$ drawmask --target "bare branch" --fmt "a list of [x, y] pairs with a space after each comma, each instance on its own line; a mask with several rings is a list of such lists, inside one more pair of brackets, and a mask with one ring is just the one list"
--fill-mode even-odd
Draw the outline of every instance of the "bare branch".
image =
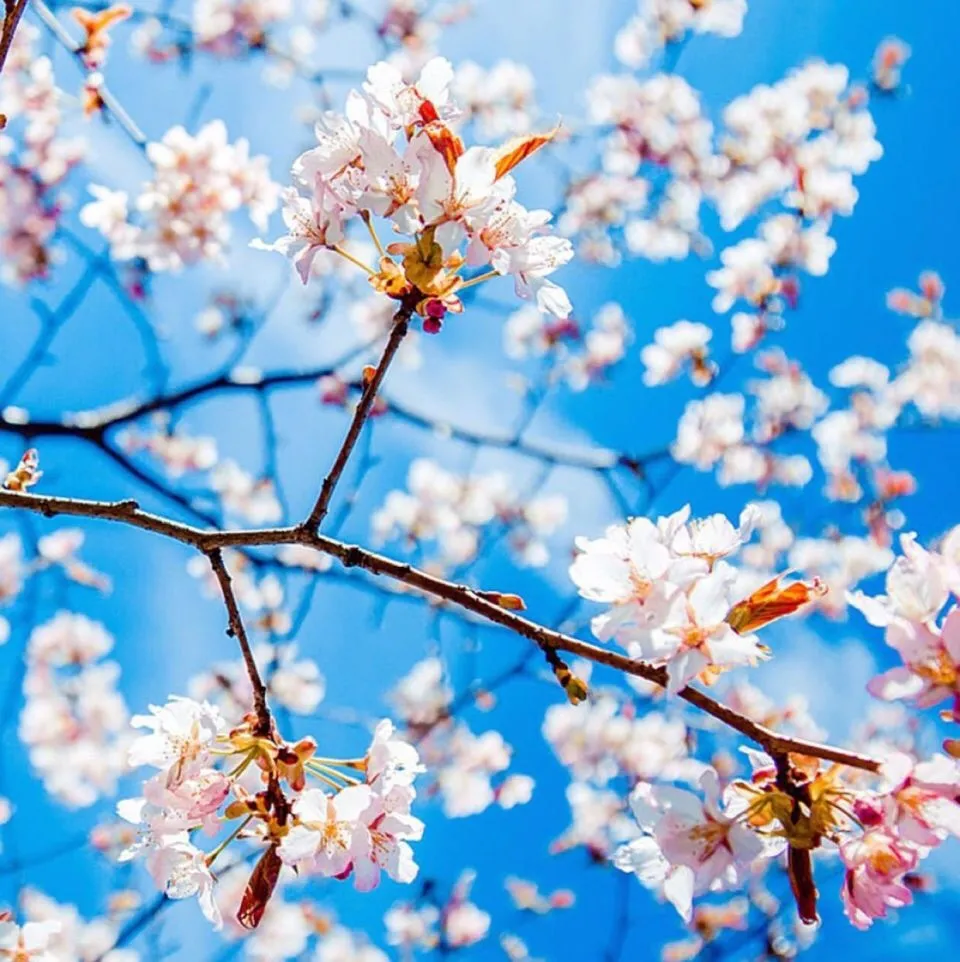
[[[482, 617], [534, 642], [543, 650], [564, 651], [665, 687], [669, 679], [666, 670], [578, 639], [536, 623], [502, 607], [479, 591], [435, 576], [404, 562], [319, 534], [304, 525], [248, 530], [204, 530], [142, 511], [135, 501], [103, 502], [45, 496], [0, 490], [0, 505], [23, 508], [47, 516], [61, 514], [117, 521], [178, 540], [208, 554], [224, 586], [216, 561], [222, 548], [301, 544], [337, 558], [345, 567], [358, 567], [374, 574], [389, 577]], [[785, 736], [761, 725], [689, 685], [680, 691], [678, 696], [758, 744], [771, 754], [799, 753], [876, 773], [882, 763], [868, 756], [827, 745]], [[233, 628], [247, 656], [248, 647], [239, 619], [229, 608], [237, 606], [228, 579], [224, 595]]]
[[222, 556], [222, 551], [217, 547], [207, 553], [210, 563], [219, 583], [228, 615], [229, 626], [226, 632], [238, 641], [253, 692], [253, 701], [258, 723], [257, 728], [260, 735], [268, 735], [272, 728], [272, 719], [267, 703], [266, 689], [253, 655], [232, 586], [231, 577]]
[[304, 524], [305, 529], [315, 531], [326, 515], [333, 494], [372, 408], [376, 395], [389, 367], [409, 329], [409, 321], [413, 313], [413, 304], [405, 301], [394, 316], [391, 332], [377, 367], [366, 382], [349, 428], [331, 468], [324, 480], [315, 504]]
[[[5, 0], [4, 16], [2, 28], [0, 35], [0, 73], [2, 71], [12, 45], [17, 27], [26, 9], [28, 0]], [[0, 123], [0, 129], [5, 124]]]

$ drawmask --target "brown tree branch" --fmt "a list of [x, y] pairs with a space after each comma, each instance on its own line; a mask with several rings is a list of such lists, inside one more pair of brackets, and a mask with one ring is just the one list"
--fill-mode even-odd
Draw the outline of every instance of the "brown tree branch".
[[[0, 74], [5, 64], [14, 39], [15, 33], [21, 19], [26, 9], [28, 0], [5, 0], [4, 7], [4, 16], [2, 28], [0, 32]], [[5, 118], [0, 124], [0, 130], [5, 125]]]
[[404, 301], [394, 316], [392, 329], [380, 360], [372, 375], [366, 381], [350, 425], [332, 466], [323, 482], [317, 499], [303, 526], [310, 531], [316, 531], [327, 513], [331, 499], [372, 408], [376, 395], [389, 367], [409, 329], [409, 322], [414, 310], [413, 301]]
[[[116, 521], [156, 533], [191, 546], [209, 555], [216, 571], [215, 557], [222, 548], [301, 544], [337, 558], [345, 567], [357, 567], [377, 575], [388, 577], [475, 614], [531, 640], [541, 648], [567, 652], [665, 687], [667, 682], [666, 670], [547, 628], [501, 606], [479, 591], [435, 576], [404, 562], [317, 533], [306, 525], [230, 531], [201, 529], [142, 511], [135, 501], [100, 502], [0, 490], [0, 506], [26, 509], [46, 516], [67, 515]], [[731, 709], [700, 690], [689, 686], [678, 692], [681, 698], [763, 747], [770, 754], [800, 753], [871, 772], [879, 771], [881, 761], [862, 754], [780, 734]], [[229, 610], [233, 593], [228, 584], [224, 596]], [[237, 636], [243, 646], [245, 634]]]
[[257, 733], [263, 736], [269, 735], [272, 728], [272, 719], [268, 705], [266, 688], [255, 661], [242, 619], [232, 585], [231, 577], [224, 561], [220, 547], [208, 551], [209, 561], [219, 583], [228, 615], [228, 625], [227, 634], [238, 641], [252, 688], [254, 708], [257, 716]]

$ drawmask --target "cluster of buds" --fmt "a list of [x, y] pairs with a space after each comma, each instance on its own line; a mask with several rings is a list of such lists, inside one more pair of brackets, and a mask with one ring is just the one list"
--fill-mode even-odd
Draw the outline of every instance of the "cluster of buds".
[[[361, 758], [343, 760], [318, 757], [316, 741], [308, 737], [291, 744], [281, 739], [272, 721], [253, 713], [229, 731], [219, 711], [208, 703], [173, 697], [164, 707], [152, 707], [150, 716], [135, 716], [133, 726], [152, 730], [130, 746], [130, 765], [152, 765], [160, 771], [143, 784], [143, 797], [122, 801], [117, 808], [122, 818], [141, 826], [141, 838], [121, 854], [123, 861], [143, 853], [155, 881], [172, 899], [198, 895], [203, 912], [217, 928], [222, 924], [211, 868], [224, 850], [237, 839], [250, 839], [262, 849], [240, 902], [237, 918], [242, 927], [256, 928], [262, 918], [285, 864], [303, 872], [342, 879], [352, 876], [358, 890], [375, 888], [383, 871], [396, 881], [411, 882], [418, 872], [408, 842], [422, 836], [423, 824], [410, 814], [414, 778], [422, 769], [415, 749], [396, 737], [390, 721], [380, 722], [367, 753]], [[229, 824], [230, 832], [207, 854], [197, 847], [190, 837], [199, 831], [215, 837]]]

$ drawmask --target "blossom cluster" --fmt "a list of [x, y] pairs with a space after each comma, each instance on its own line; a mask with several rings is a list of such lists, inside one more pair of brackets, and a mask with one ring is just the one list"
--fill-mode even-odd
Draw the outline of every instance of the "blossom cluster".
[[909, 877], [921, 859], [948, 837], [960, 833], [960, 805], [957, 800], [960, 771], [955, 761], [941, 754], [923, 762], [907, 754], [890, 754], [880, 773], [865, 784], [837, 766], [822, 767], [818, 760], [796, 757], [777, 763], [763, 753], [752, 753], [752, 777], [722, 785], [715, 770], [706, 771], [700, 782], [701, 795], [675, 787], [640, 782], [631, 795], [631, 807], [643, 834], [616, 850], [612, 862], [621, 870], [634, 873], [643, 884], [673, 904], [684, 919], [691, 920], [694, 898], [707, 892], [730, 891], [763, 872], [773, 858], [786, 852], [788, 872], [801, 921], [809, 925], [819, 921], [811, 854], [823, 848], [838, 855], [845, 871], [840, 895], [846, 915], [858, 929], [913, 901]]
[[[308, 281], [314, 260], [321, 251], [332, 251], [355, 262], [368, 273], [372, 287], [424, 317], [428, 330], [437, 330], [448, 311], [462, 311], [459, 292], [496, 275], [512, 275], [518, 295], [533, 299], [540, 309], [564, 318], [571, 310], [567, 294], [547, 277], [573, 256], [569, 241], [546, 234], [550, 212], [528, 210], [515, 200], [516, 187], [510, 170], [550, 141], [554, 134], [530, 135], [509, 140], [501, 148], [467, 147], [451, 126], [461, 114], [450, 94], [454, 71], [448, 61], [436, 57], [425, 65], [415, 85], [406, 83], [397, 69], [385, 62], [371, 68], [361, 91], [351, 91], [343, 114], [327, 113], [317, 122], [317, 146], [302, 154], [293, 165], [293, 176], [306, 197], [294, 186], [285, 191], [283, 215], [289, 233], [268, 247], [292, 256], [303, 283]], [[381, 254], [376, 271], [361, 261], [345, 247], [347, 225], [364, 223]], [[408, 239], [383, 246], [374, 228], [374, 218], [385, 218], [391, 231]], [[467, 280], [460, 272], [465, 267], [488, 269]]]
[[872, 679], [869, 688], [874, 695], [885, 700], [905, 700], [923, 709], [949, 700], [951, 706], [942, 712], [942, 718], [960, 722], [960, 607], [956, 604], [960, 594], [960, 525], [945, 535], [937, 551], [928, 551], [918, 544], [914, 535], [904, 534], [900, 540], [902, 553], [894, 560], [886, 574], [884, 595], [872, 596], [859, 591], [849, 595], [849, 603], [859, 610], [871, 625], [884, 628], [885, 642], [896, 651], [903, 663]]
[[182, 127], [172, 127], [160, 141], [147, 145], [147, 158], [153, 166], [153, 179], [147, 182], [132, 203], [136, 216], [131, 217], [129, 194], [97, 185], [89, 187], [94, 199], [83, 207], [79, 217], [86, 226], [99, 231], [110, 242], [112, 258], [119, 261], [142, 258], [153, 272], [172, 271], [206, 260], [222, 260], [231, 232], [230, 213], [245, 208], [255, 226], [264, 231], [270, 214], [276, 209], [280, 188], [269, 179], [266, 156], [251, 156], [248, 142], [242, 138], [230, 144], [225, 123], [213, 120], [192, 136]]
[[638, 12], [618, 33], [615, 39], [615, 54], [624, 65], [634, 69], [645, 67], [656, 53], [666, 44], [675, 44], [683, 41], [689, 33], [714, 34], [725, 37], [736, 37], [741, 31], [747, 8], [747, 0], [715, 0], [705, 3], [692, 2], [688, 0], [640, 0]]
[[[777, 349], [757, 354], [756, 365], [768, 376], [748, 383], [746, 387], [753, 400], [753, 408], [749, 415], [752, 425], [748, 431], [745, 395], [738, 393], [711, 393], [702, 399], [688, 402], [678, 423], [676, 438], [671, 448], [672, 457], [680, 463], [693, 465], [700, 470], [718, 469], [717, 479], [721, 485], [752, 483], [761, 489], [773, 484], [803, 487], [812, 479], [813, 469], [807, 457], [800, 453], [782, 454], [773, 449], [772, 444], [784, 435], [809, 431], [820, 416], [826, 412], [829, 400], [800, 367]], [[683, 355], [673, 363], [682, 363]]]
[[[203, 913], [218, 928], [223, 922], [210, 867], [234, 839], [247, 838], [262, 851], [243, 892], [237, 917], [243, 927], [255, 929], [263, 918], [284, 865], [306, 874], [353, 879], [358, 891], [376, 887], [383, 872], [398, 882], [411, 882], [418, 872], [409, 842], [421, 838], [424, 825], [410, 813], [414, 778], [422, 769], [415, 749], [397, 737], [390, 721], [380, 722], [365, 756], [350, 760], [321, 759], [311, 738], [288, 744], [251, 714], [231, 729], [213, 704], [174, 697], [163, 707], [152, 706], [150, 715], [133, 717], [132, 725], [149, 730], [130, 744], [130, 765], [156, 767], [157, 773], [143, 783], [143, 796], [120, 802], [117, 813], [140, 828], [140, 838], [120, 855], [123, 861], [142, 854], [155, 881], [171, 898], [198, 896]], [[193, 842], [197, 831], [215, 838], [231, 822], [233, 830], [208, 854]]]
[[30, 760], [48, 792], [64, 804], [73, 807], [91, 806], [98, 798], [115, 793], [118, 780], [127, 770], [127, 752], [130, 741], [127, 706], [117, 687], [121, 670], [118, 663], [104, 659], [115, 642], [103, 625], [79, 614], [62, 611], [30, 633], [26, 651], [26, 671], [23, 683], [24, 703], [19, 722], [19, 735], [29, 752]]
[[[56, 84], [50, 58], [35, 53], [38, 30], [32, 24], [23, 24], [17, 31], [0, 80], [0, 102], [7, 117], [9, 130], [0, 133], [0, 259], [3, 265], [0, 275], [8, 283], [20, 284], [47, 276], [57, 254], [53, 244], [56, 232], [67, 203], [62, 188], [70, 173], [84, 159], [85, 149], [81, 138], [65, 136], [63, 111], [65, 96]], [[21, 127], [18, 136], [11, 135]]]
[[583, 391], [593, 384], [602, 381], [624, 357], [632, 336], [632, 328], [620, 305], [611, 301], [599, 308], [585, 329], [572, 318], [559, 320], [547, 317], [529, 305], [522, 307], [508, 317], [503, 334], [504, 351], [508, 357], [519, 360], [529, 357], [546, 357], [550, 363], [549, 381], [563, 381], [574, 391]]
[[[134, 949], [116, 947], [122, 924], [139, 905], [139, 895], [129, 890], [120, 890], [112, 895], [107, 914], [87, 922], [73, 905], [63, 904], [36, 888], [27, 888], [21, 891], [19, 898], [20, 915], [25, 921], [19, 928], [10, 922], [0, 923], [6, 930], [0, 937], [0, 952], [13, 959], [44, 960], [76, 960], [80, 962], [140, 962], [140, 953]], [[16, 955], [17, 948], [23, 950], [26, 955]]]
[[[271, 702], [295, 714], [309, 715], [316, 711], [326, 694], [326, 681], [316, 662], [309, 658], [298, 658], [297, 646], [293, 643], [273, 645], [262, 643], [252, 646], [253, 656], [262, 673]], [[218, 663], [191, 679], [188, 685], [189, 696], [196, 700], [208, 702], [216, 706], [228, 725], [235, 728], [254, 707], [252, 687], [243, 661], [239, 659], [228, 663]], [[278, 584], [275, 578], [267, 586]]]
[[535, 84], [533, 75], [526, 65], [503, 59], [486, 70], [470, 60], [458, 64], [452, 83], [452, 97], [463, 109], [463, 122], [473, 122], [482, 137], [493, 140], [527, 133], [532, 128], [535, 111]]
[[454, 694], [446, 682], [443, 663], [438, 657], [431, 656], [416, 663], [391, 691], [390, 702], [416, 743], [428, 773], [427, 796], [439, 795], [447, 818], [459, 818], [477, 814], [496, 804], [505, 809], [527, 803], [532, 796], [535, 781], [529, 776], [515, 773], [505, 774], [511, 763], [512, 748], [495, 729], [476, 735], [466, 723], [450, 717]]
[[561, 495], [540, 495], [524, 500], [507, 474], [499, 472], [461, 477], [448, 472], [429, 459], [418, 459], [410, 466], [407, 491], [395, 490], [388, 493], [382, 506], [374, 514], [371, 522], [375, 537], [382, 542], [401, 537], [410, 545], [422, 548], [429, 543], [435, 543], [437, 552], [427, 563], [432, 569], [446, 571], [472, 561], [480, 550], [483, 530], [496, 521], [508, 531], [511, 546], [526, 565], [543, 566], [550, 558], [545, 540], [567, 520], [567, 500]]
[[749, 539], [760, 515], [752, 506], [743, 511], [737, 528], [722, 514], [691, 522], [689, 506], [654, 522], [646, 518], [634, 518], [625, 526], [611, 526], [602, 539], [577, 539], [578, 552], [569, 573], [583, 598], [610, 606], [590, 622], [593, 632], [601, 641], [616, 640], [633, 656], [667, 668], [668, 690], [674, 693], [698, 677], [708, 682], [732, 668], [754, 664], [770, 656], [753, 631], [803, 606], [823, 590], [819, 583], [782, 585], [779, 576], [758, 587], [756, 577], [726, 561]]

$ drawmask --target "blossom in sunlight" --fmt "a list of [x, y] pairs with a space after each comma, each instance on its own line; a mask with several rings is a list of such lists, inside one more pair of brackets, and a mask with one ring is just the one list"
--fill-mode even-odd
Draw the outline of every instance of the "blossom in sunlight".
[[453, 692], [446, 680], [443, 662], [437, 657], [429, 657], [416, 663], [410, 670], [391, 690], [389, 699], [395, 711], [406, 724], [412, 728], [429, 727], [444, 717], [453, 698]]
[[906, 366], [891, 384], [889, 393], [896, 402], [915, 405], [922, 415], [929, 417], [960, 418], [960, 336], [951, 324], [930, 319], [921, 321], [908, 337], [907, 344], [910, 355]]
[[40, 31], [30, 23], [21, 23], [15, 32], [0, 82], [0, 97], [6, 122], [0, 143], [0, 277], [7, 284], [18, 285], [49, 276], [50, 269], [62, 256], [55, 242], [58, 227], [70, 204], [62, 188], [70, 173], [84, 158], [87, 146], [82, 138], [63, 134], [67, 119], [63, 110], [69, 98], [57, 85], [51, 60], [34, 49]]
[[676, 692], [690, 681], [702, 675], [709, 679], [711, 673], [724, 671], [736, 666], [753, 665], [769, 655], [753, 634], [737, 632], [727, 620], [728, 613], [735, 604], [734, 570], [721, 563], [710, 573], [697, 580], [689, 591], [678, 590], [667, 600], [665, 609], [648, 631], [638, 632], [632, 643], [641, 658], [667, 664], [669, 680], [668, 690]]
[[76, 807], [91, 805], [98, 797], [114, 793], [118, 779], [126, 769], [128, 711], [125, 701], [117, 689], [121, 669], [115, 662], [102, 659], [113, 648], [113, 638], [101, 624], [74, 613], [60, 612], [49, 621], [37, 626], [28, 639], [26, 655], [27, 668], [23, 682], [24, 702], [19, 721], [19, 735], [29, 751], [31, 763], [43, 781], [45, 788], [65, 805]]
[[605, 785], [622, 773], [641, 780], [697, 781], [705, 766], [690, 756], [687, 727], [678, 719], [669, 719], [659, 712], [649, 711], [637, 717], [630, 703], [622, 705], [610, 695], [605, 693], [580, 706], [565, 704], [551, 705], [546, 711], [542, 728], [543, 735], [561, 762], [568, 767], [574, 779]]
[[387, 943], [399, 947], [403, 950], [419, 949], [427, 951], [434, 949], [438, 945], [439, 936], [436, 927], [440, 914], [436, 906], [428, 905], [420, 907], [399, 903], [392, 906], [384, 915], [384, 922], [387, 932]]
[[647, 66], [652, 57], [667, 43], [677, 43], [685, 39], [688, 33], [715, 34], [726, 37], [734, 37], [740, 33], [747, 8], [747, 0], [709, 0], [705, 3], [688, 0], [640, 0], [637, 13], [615, 37], [615, 51], [618, 59], [626, 66], [635, 69]]
[[624, 527], [612, 526], [601, 540], [577, 539], [578, 554], [569, 571], [583, 598], [609, 605], [609, 610], [591, 620], [594, 634], [603, 641], [613, 638], [638, 657], [668, 667], [671, 691], [676, 691], [698, 675], [709, 681], [718, 673], [737, 665], [752, 664], [768, 655], [752, 634], [739, 634], [726, 619], [738, 599], [738, 570], [721, 560], [735, 553], [751, 534], [757, 515], [753, 509], [745, 510], [738, 529], [720, 515], [688, 524], [689, 507], [655, 522], [642, 518], [634, 519]]
[[332, 797], [319, 789], [312, 789], [302, 794], [294, 804], [293, 811], [296, 823], [282, 841], [279, 850], [280, 857], [287, 863], [305, 871], [327, 876], [348, 875], [355, 860], [366, 858], [370, 842], [361, 825], [361, 817], [372, 802], [372, 791], [366, 786], [347, 787]]
[[352, 873], [358, 890], [365, 891], [377, 886], [382, 871], [397, 882], [412, 882], [418, 872], [409, 842], [422, 838], [423, 823], [410, 814], [410, 805], [416, 795], [411, 783], [420, 768], [416, 749], [394, 736], [390, 721], [383, 721], [379, 725], [365, 762], [367, 784], [346, 786], [331, 797], [319, 789], [307, 790], [293, 804], [295, 824], [281, 841], [278, 852], [283, 862], [317, 874], [342, 878]]
[[476, 735], [463, 721], [452, 725], [436, 726], [420, 744], [425, 764], [431, 772], [435, 772], [436, 788], [442, 798], [444, 814], [449, 818], [460, 818], [479, 814], [495, 803], [507, 808], [529, 801], [530, 794], [515, 784], [516, 793], [511, 793], [508, 776], [496, 787], [493, 780], [508, 769], [513, 749], [495, 729]]
[[470, 892], [476, 873], [469, 869], [461, 875], [442, 913], [441, 923], [446, 943], [453, 949], [462, 949], [478, 943], [488, 936], [491, 923], [491, 915], [469, 900]]
[[222, 260], [231, 232], [229, 214], [244, 207], [255, 225], [262, 230], [278, 202], [280, 188], [269, 179], [266, 156], [250, 156], [248, 142], [242, 138], [231, 144], [223, 121], [211, 121], [194, 136], [181, 127], [171, 127], [160, 141], [147, 145], [147, 157], [153, 166], [153, 179], [145, 184], [133, 204], [138, 216], [129, 219], [126, 195], [108, 192], [94, 184], [90, 189], [96, 199], [81, 208], [80, 219], [87, 226], [100, 231], [110, 243], [114, 259], [144, 258], [152, 271], [174, 271], [205, 260]]
[[222, 926], [222, 918], [214, 897], [215, 880], [210, 870], [204, 853], [185, 839], [178, 839], [160, 845], [148, 855], [148, 869], [157, 886], [173, 899], [197, 897], [204, 915], [217, 930]]
[[292, 5], [289, 0], [201, 0], [193, 6], [193, 28], [198, 46], [202, 49], [220, 56], [231, 57], [238, 56], [248, 50], [261, 48], [266, 44], [268, 32], [274, 25], [287, 19], [292, 14]]
[[[130, 949], [114, 948], [125, 916], [138, 903], [130, 898], [134, 893], [117, 893], [118, 897], [110, 900], [107, 914], [87, 921], [82, 918], [76, 906], [60, 903], [40, 890], [27, 887], [21, 891], [19, 900], [22, 916], [28, 924], [47, 928], [49, 959], [101, 959], [105, 962], [136, 962], [136, 952]], [[0, 958], [7, 958], [1, 948]]]
[[860, 838], [850, 839], [841, 845], [840, 852], [845, 868], [844, 882], [841, 893], [845, 913], [853, 925], [862, 929], [868, 928], [874, 919], [886, 917], [888, 907], [900, 908], [912, 903], [912, 894], [904, 879], [904, 875], [915, 868], [919, 860], [917, 851], [904, 844], [881, 828], [866, 831]]
[[128, 453], [146, 452], [158, 461], [170, 477], [177, 478], [188, 472], [205, 471], [214, 467], [219, 459], [215, 438], [207, 436], [192, 436], [180, 429], [171, 428], [169, 416], [160, 415], [153, 419], [155, 430], [142, 433], [133, 427], [118, 433], [118, 442]]
[[500, 60], [487, 71], [471, 60], [458, 64], [452, 82], [452, 94], [454, 101], [462, 106], [464, 121], [473, 121], [482, 137], [494, 139], [523, 134], [531, 129], [535, 112], [534, 93], [534, 76], [526, 65], [507, 60]]
[[27, 922], [21, 927], [10, 921], [1, 921], [0, 926], [0, 956], [18, 962], [55, 962], [56, 956], [49, 950], [51, 940], [59, 928], [57, 922]]
[[662, 384], [676, 377], [685, 365], [689, 365], [691, 379], [697, 386], [704, 386], [712, 380], [716, 368], [707, 360], [708, 350], [707, 345], [713, 333], [706, 325], [681, 320], [667, 327], [657, 329], [654, 335], [654, 343], [645, 346], [641, 352], [641, 358], [645, 366], [644, 383], [648, 385]]
[[541, 893], [536, 883], [513, 876], [509, 876], [505, 881], [505, 886], [516, 908], [542, 915], [546, 914], [554, 910], [570, 908], [575, 904], [576, 898], [575, 893], [568, 889], [558, 889], [547, 895]]
[[[254, 659], [263, 672], [271, 701], [296, 714], [309, 715], [315, 711], [326, 695], [326, 680], [315, 661], [308, 658], [299, 658], [297, 646], [293, 643], [285, 644], [258, 643], [253, 645]], [[210, 671], [201, 673], [191, 679], [188, 690], [192, 698], [212, 702], [230, 725], [239, 724], [245, 714], [253, 710], [253, 691], [242, 658], [232, 662], [214, 664]], [[253, 591], [243, 602], [247, 608], [262, 600], [262, 594]]]
[[584, 846], [595, 860], [604, 861], [619, 844], [634, 839], [639, 833], [635, 820], [627, 814], [626, 805], [622, 797], [613, 791], [596, 789], [584, 782], [576, 781], [570, 784], [565, 792], [571, 811], [571, 824], [550, 846], [551, 853], [557, 854], [578, 846]]
[[[467, 147], [450, 126], [460, 113], [451, 96], [453, 69], [447, 61], [436, 57], [425, 64], [415, 84], [407, 83], [397, 68], [386, 62], [371, 67], [361, 91], [350, 92], [344, 114], [326, 113], [316, 125], [317, 145], [300, 156], [292, 167], [297, 186], [284, 194], [284, 217], [289, 233], [271, 245], [259, 245], [291, 256], [305, 284], [314, 258], [321, 250], [332, 250], [366, 270], [373, 288], [423, 316], [426, 329], [437, 330], [445, 314], [463, 309], [457, 292], [496, 275], [512, 275], [518, 296], [532, 300], [541, 310], [566, 318], [571, 309], [567, 295], [547, 277], [573, 257], [570, 242], [547, 233], [549, 211], [529, 211], [516, 201], [512, 169], [553, 139], [554, 133], [516, 137], [497, 148]], [[381, 255], [376, 267], [366, 265], [347, 249], [345, 229], [349, 222], [365, 224]], [[393, 242], [384, 248], [376, 234], [373, 217], [386, 219], [394, 232], [411, 240]], [[483, 271], [468, 278], [461, 273], [466, 267]]]
[[225, 726], [219, 713], [213, 706], [186, 698], [173, 698], [164, 706], [150, 706], [151, 715], [136, 715], [131, 720], [132, 727], [149, 729], [150, 733], [139, 737], [130, 747], [130, 764], [137, 767], [147, 765], [168, 771], [174, 783], [195, 770], [206, 766], [210, 759], [210, 752]]
[[[138, 836], [119, 856], [122, 862], [141, 855], [157, 885], [173, 899], [197, 896], [203, 913], [218, 929], [222, 923], [221, 904], [230, 900], [217, 895], [211, 865], [236, 839], [257, 837], [266, 843], [247, 881], [236, 912], [236, 920], [243, 929], [256, 929], [266, 916], [285, 865], [303, 872], [341, 879], [352, 876], [359, 891], [374, 889], [383, 872], [397, 882], [412, 882], [418, 871], [409, 842], [422, 838], [423, 823], [411, 814], [414, 778], [423, 771], [415, 748], [397, 736], [388, 719], [380, 723], [364, 759], [318, 758], [316, 741], [308, 737], [291, 744], [280, 739], [274, 726], [267, 730], [256, 713], [250, 713], [229, 731], [216, 708], [207, 703], [173, 696], [165, 706], [151, 706], [151, 715], [134, 717], [133, 725], [153, 729], [131, 745], [130, 765], [148, 764], [160, 770], [142, 784], [143, 796], [120, 801], [117, 810], [120, 817], [138, 827]], [[212, 838], [233, 821], [232, 830], [209, 855], [198, 846], [199, 830]]]
[[873, 694], [887, 700], [910, 700], [923, 709], [950, 699], [954, 706], [944, 713], [946, 717], [956, 718], [960, 701], [960, 612], [955, 601], [960, 584], [960, 566], [955, 558], [926, 550], [917, 543], [914, 535], [903, 535], [900, 540], [902, 553], [891, 565], [886, 576], [886, 594], [872, 598], [861, 591], [848, 595], [848, 603], [860, 610], [870, 624], [884, 629], [886, 642], [897, 651], [903, 662], [872, 679], [869, 688]]
[[641, 782], [631, 794], [631, 807], [644, 835], [618, 849], [611, 860], [618, 869], [635, 874], [645, 886], [661, 893], [688, 922], [691, 918], [693, 897], [708, 891], [719, 891], [733, 887], [746, 877], [753, 862], [766, 853], [764, 843], [749, 828], [724, 815], [720, 806], [719, 787], [715, 772], [706, 772], [701, 781], [704, 798], [687, 791]]
[[448, 472], [430, 459], [417, 459], [409, 466], [407, 491], [395, 490], [388, 492], [383, 504], [373, 515], [371, 525], [377, 540], [382, 542], [402, 537], [411, 548], [435, 542], [436, 552], [431, 563], [439, 570], [447, 570], [473, 560], [479, 550], [484, 529], [496, 523], [508, 528], [511, 545], [519, 558], [530, 567], [542, 567], [550, 558], [547, 540], [567, 519], [567, 499], [561, 495], [540, 495], [524, 500], [512, 479], [504, 471], [461, 477]]
[[59, 567], [70, 580], [78, 584], [99, 589], [103, 592], [110, 592], [112, 583], [107, 576], [93, 568], [76, 556], [86, 540], [84, 532], [76, 528], [63, 528], [40, 538], [37, 543], [39, 558], [37, 564], [38, 568], [55, 565]]
[[730, 450], [738, 445], [744, 438], [745, 430], [743, 421], [745, 402], [743, 395], [715, 393], [708, 395], [705, 400], [689, 401], [678, 424], [676, 439], [671, 449], [674, 459], [681, 463], [692, 463], [702, 470], [710, 468]]

